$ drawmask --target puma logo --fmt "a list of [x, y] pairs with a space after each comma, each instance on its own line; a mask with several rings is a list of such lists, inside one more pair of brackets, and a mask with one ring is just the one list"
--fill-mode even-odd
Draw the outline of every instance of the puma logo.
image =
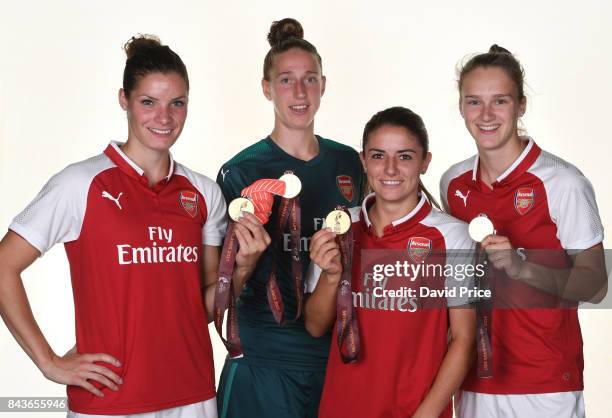
[[224, 172], [222, 168], [221, 168], [220, 172], [222, 176], [222, 180], [224, 181], [225, 180], [225, 176], [229, 171], [229, 169]]
[[102, 192], [102, 197], [113, 201], [119, 208], [120, 209], [122, 209], [122, 207], [120, 203], [119, 204], [119, 199], [120, 199], [123, 193], [122, 192], [115, 198], [107, 192], [105, 191]]
[[467, 199], [469, 195], [470, 191], [468, 190], [467, 194], [465, 195], [459, 190], [457, 189], [455, 192], [454, 196], [457, 197], [458, 197], [463, 200], [464, 206], [465, 208], [467, 205]]

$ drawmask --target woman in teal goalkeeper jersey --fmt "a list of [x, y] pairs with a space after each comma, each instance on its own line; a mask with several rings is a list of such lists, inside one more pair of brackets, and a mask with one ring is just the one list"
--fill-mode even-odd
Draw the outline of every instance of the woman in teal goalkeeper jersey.
[[[264, 61], [262, 86], [264, 95], [274, 106], [274, 126], [270, 135], [242, 151], [221, 167], [217, 180], [228, 203], [239, 195], [243, 188], [262, 178], [278, 178], [289, 169], [303, 182], [299, 197], [301, 209], [300, 266], [304, 277], [309, 263], [308, 247], [312, 234], [323, 227], [324, 217], [339, 205], [351, 208], [359, 205], [362, 192], [362, 169], [357, 152], [352, 148], [314, 134], [314, 118], [325, 90], [326, 79], [322, 74], [322, 61], [315, 47], [304, 39], [301, 25], [295, 19], [284, 19], [272, 24], [268, 37], [271, 47]], [[278, 208], [280, 199], [276, 198], [269, 221], [265, 226], [273, 241], [261, 257], [254, 272], [246, 282], [234, 284], [235, 293], [239, 293], [237, 308], [240, 337], [244, 357], [226, 360], [219, 385], [218, 406], [220, 418], [241, 418], [264, 417], [269, 418], [316, 417], [323, 383], [330, 343], [330, 334], [315, 339], [305, 330], [303, 318], [294, 319], [298, 309], [291, 259], [289, 232], [279, 230]], [[267, 284], [274, 269], [284, 305], [284, 323], [278, 325], [268, 304]]]

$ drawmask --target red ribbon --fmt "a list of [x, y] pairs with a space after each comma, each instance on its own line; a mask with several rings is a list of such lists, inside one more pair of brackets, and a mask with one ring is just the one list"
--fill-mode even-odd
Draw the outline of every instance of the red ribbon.
[[[242, 355], [242, 348], [239, 333], [233, 286], [233, 272], [238, 246], [238, 242], [234, 232], [235, 223], [230, 221], [221, 255], [219, 273], [219, 278], [216, 287], [213, 310], [215, 327], [222, 341], [226, 347], [231, 357], [236, 357]], [[226, 326], [227, 339], [223, 338], [222, 326], [226, 309], [228, 312], [228, 318]]]
[[[477, 329], [476, 341], [477, 355], [477, 373], [479, 378], [493, 378], [492, 363], [491, 328], [492, 316], [492, 301], [487, 299], [482, 299], [476, 303]], [[478, 279], [478, 289], [489, 289], [489, 284], [488, 279], [491, 279], [492, 269], [487, 267], [484, 276]], [[476, 263], [481, 264], [486, 263], [486, 254], [479, 242], [476, 245]]]
[[278, 195], [283, 196], [286, 191], [286, 184], [282, 181], [275, 179], [261, 179], [256, 181], [251, 185], [244, 188], [241, 192], [241, 196], [250, 198], [255, 208], [255, 215], [262, 224], [263, 225], [267, 223], [273, 206], [273, 195]]
[[[357, 320], [353, 304], [353, 298], [351, 284], [353, 244], [353, 238], [352, 229], [351, 228], [344, 234], [337, 236], [336, 240], [340, 248], [342, 267], [343, 269], [337, 293], [337, 317], [336, 321], [337, 329], [337, 342], [343, 363], [353, 363], [357, 361], [360, 349], [360, 338]], [[345, 208], [339, 207], [338, 210], [343, 210], [348, 214]]]

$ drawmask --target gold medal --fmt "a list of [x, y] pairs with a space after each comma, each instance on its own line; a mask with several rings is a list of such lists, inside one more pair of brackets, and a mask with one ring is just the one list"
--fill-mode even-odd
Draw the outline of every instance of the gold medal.
[[475, 241], [480, 243], [487, 235], [494, 234], [495, 232], [493, 224], [486, 215], [482, 214], [474, 218], [469, 224], [468, 230], [471, 238]]
[[341, 210], [333, 210], [326, 216], [325, 223], [326, 227], [331, 229], [334, 233], [340, 235], [346, 233], [349, 229], [351, 225], [351, 220], [349, 216], [345, 211]]
[[279, 180], [284, 182], [286, 186], [285, 195], [284, 193], [283, 197], [289, 199], [293, 198], [299, 194], [301, 190], [301, 182], [299, 178], [291, 172], [288, 172], [279, 178]]
[[248, 199], [241, 197], [235, 199], [231, 202], [229, 206], [228, 211], [230, 218], [236, 221], [242, 216], [242, 212], [248, 212], [254, 215], [255, 209], [253, 203]]

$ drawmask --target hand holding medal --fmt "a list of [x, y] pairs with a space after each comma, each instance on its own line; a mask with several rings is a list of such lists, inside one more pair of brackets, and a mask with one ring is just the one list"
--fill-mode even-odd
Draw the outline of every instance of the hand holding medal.
[[[247, 213], [253, 214], [262, 225], [268, 222], [274, 200], [274, 195], [282, 195], [279, 229], [284, 228], [288, 218], [291, 217], [290, 227], [291, 231], [292, 257], [297, 266], [293, 265], [296, 287], [296, 296], [298, 300], [298, 310], [296, 318], [300, 315], [302, 306], [301, 269], [299, 262], [299, 244], [300, 240], [299, 219], [299, 202], [296, 197], [301, 189], [300, 179], [288, 171], [279, 179], [260, 179], [242, 190], [241, 197], [234, 199], [228, 207], [228, 212], [231, 219], [229, 223], [221, 256], [219, 274], [214, 303], [214, 320], [216, 329], [231, 357], [238, 357], [242, 355], [242, 347], [240, 342], [233, 285], [233, 275], [238, 253], [239, 241], [244, 244], [248, 243], [249, 231], [241, 232], [240, 228], [249, 222]], [[274, 267], [268, 285], [268, 299], [273, 313], [278, 322], [282, 322], [284, 308], [280, 291], [276, 280]], [[226, 325], [227, 339], [223, 338], [222, 327], [226, 309], [228, 312], [228, 320]], [[271, 242], [264, 230], [266, 241], [265, 248]], [[263, 250], [256, 254], [255, 262]]]
[[337, 318], [336, 322], [337, 330], [337, 342], [343, 363], [352, 363], [357, 360], [360, 348], [360, 340], [356, 317], [353, 305], [353, 300], [351, 284], [351, 273], [353, 246], [353, 239], [351, 227], [351, 220], [350, 216], [344, 208], [339, 207], [327, 214], [325, 224], [336, 236], [336, 242], [340, 252], [342, 271], [340, 281], [338, 287], [336, 311]]

